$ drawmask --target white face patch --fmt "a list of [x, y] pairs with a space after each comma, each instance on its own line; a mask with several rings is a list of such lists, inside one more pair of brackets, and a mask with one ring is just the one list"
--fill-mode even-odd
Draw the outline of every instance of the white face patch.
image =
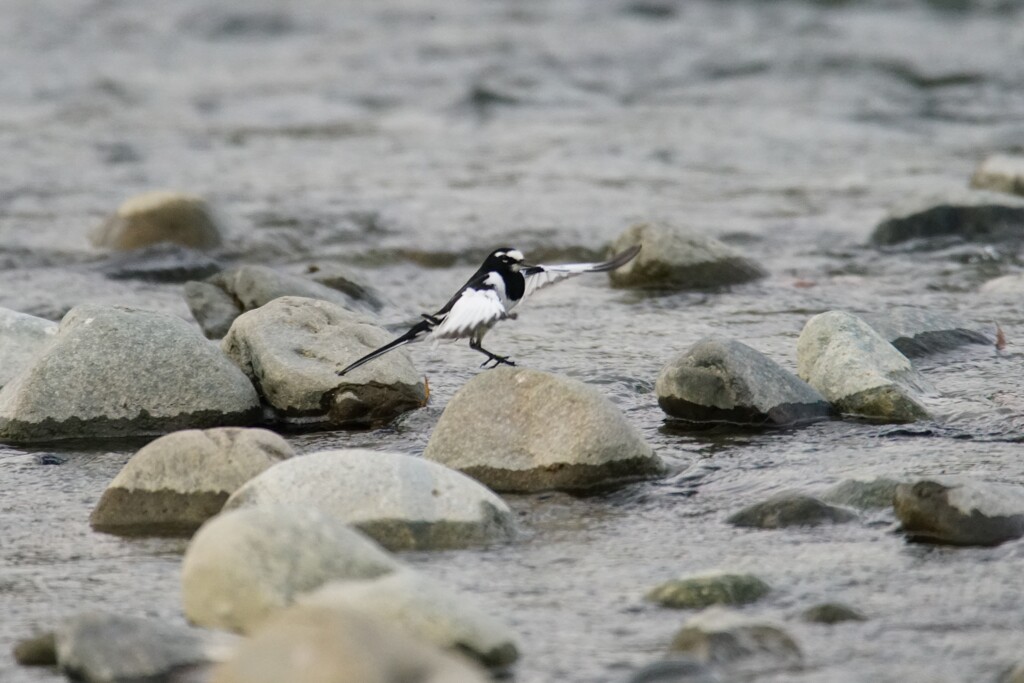
[[524, 255], [518, 250], [512, 250], [506, 253], [508, 256], [517, 262], [523, 262], [525, 259]]

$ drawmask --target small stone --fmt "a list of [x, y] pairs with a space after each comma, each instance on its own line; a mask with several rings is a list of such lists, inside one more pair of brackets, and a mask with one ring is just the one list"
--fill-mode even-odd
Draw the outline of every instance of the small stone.
[[880, 314], [867, 314], [860, 317], [907, 357], [913, 358], [950, 350], [968, 344], [993, 344], [993, 339], [970, 323], [950, 315], [912, 308], [895, 308]]
[[669, 651], [686, 653], [694, 657], [698, 662], [734, 673], [750, 673], [799, 668], [802, 663], [802, 655], [795, 641], [781, 628], [771, 623], [720, 607], [712, 607], [691, 617], [673, 640]]
[[900, 483], [899, 481], [885, 478], [875, 478], [871, 479], [845, 479], [829, 489], [821, 496], [822, 500], [828, 503], [865, 510], [891, 507], [895, 492]]
[[857, 515], [847, 510], [827, 504], [813, 497], [793, 492], [782, 492], [762, 502], [751, 505], [730, 516], [726, 521], [735, 526], [774, 529], [796, 526], [816, 526], [827, 523], [843, 523], [855, 519]]
[[678, 656], [663, 661], [655, 662], [644, 667], [636, 672], [629, 678], [627, 683], [721, 683], [721, 679], [711, 669], [692, 658]]
[[464, 472], [497, 491], [583, 490], [663, 474], [665, 466], [616, 406], [594, 388], [575, 380], [529, 369], [501, 367], [477, 375], [463, 386], [448, 403], [424, 451], [424, 457]]
[[866, 617], [856, 610], [846, 605], [839, 603], [823, 603], [809, 608], [801, 614], [801, 618], [805, 621], [815, 623], [820, 623], [830, 625], [847, 621], [865, 621]]
[[755, 602], [770, 592], [770, 586], [757, 577], [749, 574], [734, 574], [723, 572], [709, 572], [674, 579], [660, 585], [646, 595], [646, 599], [666, 607], [696, 609], [708, 607], [712, 605], [741, 605]]
[[13, 649], [13, 655], [16, 662], [23, 666], [52, 666], [57, 664], [56, 646], [55, 635], [52, 631], [18, 641]]
[[55, 340], [58, 327], [57, 323], [44, 319], [0, 307], [0, 388], [7, 384], [12, 378], [31, 365]]
[[241, 305], [234, 297], [212, 283], [195, 281], [191, 281], [184, 284], [185, 296], [194, 319], [198, 322], [205, 336], [210, 339], [222, 339], [227, 333], [235, 319], [243, 312]]
[[971, 179], [970, 187], [1020, 195], [1024, 195], [1024, 157], [998, 154], [986, 158], [977, 169]]
[[180, 283], [192, 279], [207, 277], [219, 271], [221, 267], [217, 262], [199, 251], [171, 243], [160, 243], [151, 246], [123, 253], [113, 254], [99, 265], [99, 270], [108, 278], [117, 280], [128, 279], [164, 283]]
[[941, 477], [901, 485], [897, 488], [894, 500], [894, 508], [906, 534], [913, 540], [958, 545], [992, 546], [1024, 536], [1024, 488], [973, 480], [963, 477]]
[[89, 238], [93, 246], [126, 251], [164, 242], [170, 242], [198, 249], [208, 249], [219, 246], [222, 241], [221, 231], [211, 209], [204, 200], [196, 196], [176, 192], [156, 191], [136, 196], [124, 202], [114, 215], [90, 233]]
[[879, 246], [890, 246], [915, 241], [913, 245], [924, 250], [944, 247], [955, 241], [981, 241], [985, 242], [1020, 241], [1024, 236], [1024, 199], [994, 192], [962, 190], [950, 193], [946, 196], [916, 201], [895, 210], [877, 226], [871, 238], [872, 243]]

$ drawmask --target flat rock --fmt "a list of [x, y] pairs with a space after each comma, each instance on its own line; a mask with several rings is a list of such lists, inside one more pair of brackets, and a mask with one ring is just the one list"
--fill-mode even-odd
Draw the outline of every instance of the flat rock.
[[341, 377], [336, 372], [358, 358], [392, 340], [392, 334], [367, 322], [365, 318], [330, 302], [300, 297], [281, 297], [244, 314], [237, 319], [222, 342], [222, 349], [252, 381], [280, 420], [302, 426], [349, 427], [378, 426], [389, 422], [404, 412], [424, 406], [426, 400], [426, 385], [404, 350], [393, 351]]
[[825, 491], [821, 496], [821, 500], [833, 504], [865, 510], [891, 507], [896, 489], [901, 482], [891, 479], [879, 477], [868, 479], [846, 479]]
[[235, 636], [170, 624], [156, 619], [129, 617], [98, 612], [79, 614], [64, 621], [55, 630], [56, 651], [59, 668], [71, 678], [92, 683], [119, 683], [163, 680], [183, 670], [227, 658], [239, 641]]
[[712, 669], [692, 658], [676, 656], [672, 658], [648, 664], [636, 672], [628, 679], [627, 683], [721, 683], [721, 680]]
[[809, 608], [802, 613], [801, 617], [804, 621], [829, 625], [850, 621], [865, 621], [866, 617], [858, 611], [848, 606], [841, 603], [835, 603], [829, 602], [816, 605]]
[[707, 290], [745, 283], [761, 278], [766, 274], [762, 268], [731, 247], [718, 240], [695, 231], [661, 222], [634, 224], [613, 242], [609, 253], [617, 254], [639, 243], [643, 247], [638, 256], [620, 268], [609, 272], [611, 283], [614, 287], [668, 290]]
[[942, 248], [953, 242], [973, 241], [992, 242], [1024, 240], [1024, 200], [996, 192], [961, 190], [943, 196], [914, 201], [894, 210], [874, 230], [870, 241], [876, 246], [890, 246], [914, 241], [914, 247], [925, 249]]
[[7, 384], [12, 378], [32, 364], [34, 360], [50, 346], [56, 337], [58, 324], [48, 320], [0, 307], [0, 388]]
[[163, 242], [170, 242], [197, 249], [208, 249], [219, 246], [222, 242], [222, 232], [210, 207], [202, 198], [178, 192], [156, 191], [139, 195], [127, 200], [120, 206], [115, 214], [88, 234], [93, 246], [121, 250], [132, 250]]
[[673, 639], [669, 650], [674, 653], [682, 652], [693, 656], [698, 662], [734, 673], [751, 673], [800, 668], [802, 664], [802, 654], [794, 639], [776, 624], [720, 607], [712, 607], [691, 617]]
[[962, 477], [943, 477], [902, 484], [897, 488], [894, 500], [894, 508], [906, 534], [913, 540], [958, 545], [992, 546], [1024, 536], [1024, 488], [969, 479]]
[[971, 323], [951, 315], [913, 308], [887, 309], [883, 314], [866, 314], [859, 316], [903, 354], [910, 358], [921, 357], [934, 353], [946, 351], [968, 344], [993, 344], [993, 339]]
[[664, 474], [665, 466], [616, 406], [594, 388], [575, 380], [529, 369], [501, 367], [476, 375], [455, 394], [446, 407], [425, 449], [424, 457], [462, 471], [498, 491], [581, 490]]
[[909, 360], [860, 318], [842, 311], [830, 311], [812, 317], [806, 324], [799, 338], [797, 347], [798, 374], [843, 413], [879, 421], [901, 423], [927, 418], [927, 412], [920, 402], [918, 387], [923, 383], [914, 371]]
[[735, 526], [774, 529], [796, 526], [816, 526], [827, 523], [842, 523], [855, 519], [856, 515], [848, 510], [827, 504], [813, 497], [795, 492], [783, 492], [763, 501], [746, 507], [728, 518], [727, 522]]
[[511, 630], [468, 596], [454, 590], [413, 570], [403, 569], [372, 580], [332, 582], [300, 598], [299, 604], [356, 612], [398, 626], [420, 640], [468, 655], [487, 667], [504, 668], [515, 662], [519, 655], [516, 639]]
[[267, 468], [295, 454], [288, 443], [277, 434], [263, 429], [217, 428], [206, 430], [183, 430], [166, 435], [146, 445], [129, 460], [103, 493], [89, 520], [95, 530], [124, 535], [190, 535], [205, 521], [219, 512], [230, 495], [246, 482]]
[[389, 550], [422, 550], [466, 547], [488, 542], [509, 540], [515, 533], [514, 515], [503, 500], [473, 478], [434, 462], [399, 453], [358, 449], [317, 452], [277, 464], [243, 486], [228, 500], [227, 509], [278, 504], [313, 505], [356, 527]]
[[185, 615], [193, 623], [207, 627], [248, 632], [275, 612], [291, 604], [300, 594], [311, 591], [332, 580], [373, 578], [395, 570], [400, 566], [385, 550], [332, 515], [311, 507], [256, 507], [226, 511], [207, 522], [191, 540], [182, 562], [182, 592]]
[[220, 263], [198, 250], [172, 243], [159, 243], [150, 246], [122, 253], [114, 253], [98, 265], [98, 270], [108, 278], [117, 280], [128, 279], [162, 283], [179, 283], [198, 278], [208, 277], [221, 270]]
[[210, 683], [488, 683], [490, 677], [466, 660], [425, 644], [395, 628], [357, 613], [345, 613], [334, 609], [298, 606], [279, 614], [239, 647], [233, 657], [216, 668]]
[[654, 588], [646, 595], [646, 599], [666, 607], [677, 608], [699, 609], [715, 605], [741, 605], [754, 602], [771, 592], [769, 585], [754, 575], [729, 573], [720, 571], [714, 571], [680, 577], [664, 583]]
[[[128, 308], [91, 305], [75, 306], [63, 319], [53, 342], [33, 363], [0, 390], [0, 439], [15, 441], [35, 441], [77, 437], [115, 437], [161, 433], [185, 428], [251, 424], [261, 417], [258, 395], [247, 377], [221, 353], [184, 320], [165, 314]], [[97, 387], [109, 387], [107, 391], [97, 391]]]
[[971, 179], [971, 187], [1020, 195], [1024, 195], [1024, 156], [1013, 156], [1002, 154], [996, 154], [985, 159], [976, 170]]
[[737, 341], [706, 338], [672, 360], [661, 370], [656, 385], [659, 406], [670, 416], [688, 421], [781, 426], [824, 419], [830, 415], [831, 406], [817, 391], [761, 353]]

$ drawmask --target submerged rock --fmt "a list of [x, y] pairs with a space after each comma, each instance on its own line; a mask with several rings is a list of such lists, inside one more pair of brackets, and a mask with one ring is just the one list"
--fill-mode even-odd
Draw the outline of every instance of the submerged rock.
[[896, 489], [901, 482], [886, 478], [874, 478], [872, 479], [848, 479], [840, 482], [823, 493], [821, 499], [826, 502], [865, 510], [891, 507]]
[[827, 523], [842, 523], [855, 519], [856, 515], [848, 510], [827, 504], [813, 497], [795, 492], [783, 492], [763, 501], [744, 508], [728, 518], [727, 522], [735, 526], [774, 529], [795, 526], [816, 526]]
[[595, 389], [575, 380], [528, 369], [501, 367], [476, 375], [451, 398], [431, 437], [423, 456], [464, 472], [498, 491], [581, 490], [664, 473], [664, 465], [617, 407]]
[[815, 623], [820, 623], [830, 625], [847, 621], [865, 621], [866, 617], [855, 609], [841, 603], [833, 603], [829, 602], [810, 607], [801, 614], [801, 618], [805, 621]]
[[48, 320], [0, 307], [0, 389], [15, 376], [26, 368], [51, 345], [56, 336], [58, 324]]
[[771, 623], [720, 607], [712, 607], [690, 618], [673, 640], [670, 651], [688, 653], [701, 663], [711, 665], [732, 672], [749, 673], [798, 668], [802, 665], [802, 654], [796, 642], [781, 628]]
[[222, 343], [223, 350], [252, 381], [280, 420], [304, 426], [359, 427], [386, 424], [404, 412], [421, 407], [427, 401], [425, 385], [406, 352], [400, 349], [387, 354], [341, 377], [336, 372], [351, 362], [390, 341], [393, 337], [382, 329], [367, 323], [363, 317], [329, 302], [299, 297], [281, 297], [239, 317]]
[[123, 253], [113, 254], [98, 266], [98, 270], [111, 280], [130, 279], [152, 282], [178, 283], [197, 278], [209, 277], [221, 269], [220, 264], [200, 251], [172, 243], [161, 243]]
[[466, 660], [425, 644], [396, 629], [364, 615], [323, 608], [299, 606], [281, 613], [238, 647], [233, 657], [216, 668], [210, 683], [486, 683], [491, 679]]
[[33, 441], [78, 437], [114, 437], [160, 433], [184, 428], [250, 424], [260, 418], [259, 399], [250, 381], [217, 349], [184, 320], [166, 314], [119, 307], [84, 305], [75, 308], [63, 318], [54, 341], [30, 366], [0, 390], [0, 440]]
[[646, 595], [646, 599], [666, 607], [677, 608], [702, 608], [714, 605], [741, 605], [755, 602], [771, 591], [769, 585], [754, 575], [746, 574], [735, 574], [718, 571], [686, 576], [671, 580], [656, 587]]
[[905, 356], [912, 358], [949, 350], [968, 344], [990, 344], [994, 342], [991, 337], [979, 330], [977, 326], [950, 315], [912, 308], [895, 308], [880, 314], [867, 314], [859, 316]]
[[51, 631], [17, 641], [12, 652], [15, 661], [22, 666], [57, 666], [56, 642], [55, 634]]
[[715, 239], [690, 230], [664, 223], [642, 223], [631, 226], [612, 243], [611, 253], [619, 253], [638, 243], [643, 247], [638, 256], [620, 268], [609, 272], [612, 285], [616, 287], [681, 290], [712, 289], [749, 282], [763, 277], [766, 273], [762, 268], [729, 246]]
[[649, 664], [637, 671], [628, 679], [627, 683], [721, 683], [721, 679], [707, 666], [690, 657], [677, 657]]
[[468, 596], [458, 593], [441, 583], [428, 578], [413, 570], [405, 569], [372, 580], [332, 582], [300, 598], [299, 604], [335, 609], [362, 614], [399, 627], [419, 639], [447, 649], [465, 653], [488, 667], [506, 667], [515, 662], [519, 655], [515, 637], [507, 626], [496, 619]]
[[132, 250], [163, 242], [170, 242], [198, 249], [207, 249], [219, 246], [222, 241], [221, 231], [211, 209], [201, 197], [176, 192], [156, 191], [139, 195], [124, 202], [113, 216], [89, 233], [89, 238], [94, 246], [119, 250]]
[[1019, 241], [1024, 239], [1024, 200], [1003, 194], [983, 191], [958, 191], [943, 197], [914, 202], [895, 210], [875, 228], [870, 242], [879, 246], [889, 246], [917, 240], [922, 248], [930, 249], [946, 246], [951, 240], [968, 241]]
[[185, 614], [190, 621], [201, 626], [248, 632], [274, 613], [294, 602], [300, 594], [311, 591], [332, 580], [373, 578], [398, 569], [400, 564], [378, 545], [337, 518], [315, 508], [275, 507], [241, 508], [224, 512], [206, 523], [191, 540], [182, 562], [182, 595]]
[[313, 505], [356, 527], [389, 550], [422, 550], [465, 547], [487, 542], [508, 540], [516, 533], [513, 513], [497, 495], [466, 475], [422, 458], [391, 452], [350, 449], [314, 453], [274, 466], [242, 487], [227, 502], [226, 509], [274, 504]]
[[1024, 488], [973, 480], [961, 477], [944, 477], [936, 480], [926, 479], [910, 484], [902, 484], [897, 488], [894, 500], [894, 508], [906, 534], [913, 540], [958, 545], [992, 546], [1024, 536]]
[[888, 422], [911, 422], [928, 416], [917, 395], [918, 380], [909, 360], [860, 318], [842, 311], [831, 311], [812, 317], [805, 326], [798, 341], [798, 374], [843, 413]]
[[103, 493], [90, 518], [91, 525], [96, 530], [125, 535], [190, 535], [205, 521], [219, 512], [230, 495], [247, 481], [269, 467], [293, 455], [293, 450], [282, 437], [263, 429], [218, 428], [207, 430], [184, 430], [161, 437], [144, 447], [130, 459]]
[[978, 167], [971, 179], [971, 186], [975, 188], [984, 189], [1020, 195], [1024, 195], [1024, 157], [998, 154], [986, 158]]
[[662, 368], [656, 384], [659, 405], [669, 416], [695, 422], [723, 422], [743, 424], [757, 424], [788, 425], [827, 418], [831, 410], [830, 404], [813, 388], [759, 352], [737, 341], [705, 338]]

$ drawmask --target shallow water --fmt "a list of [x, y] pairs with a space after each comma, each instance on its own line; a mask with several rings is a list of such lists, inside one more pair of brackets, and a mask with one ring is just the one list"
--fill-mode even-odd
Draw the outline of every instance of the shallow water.
[[[532, 367], [595, 383], [617, 403], [679, 475], [595, 497], [510, 496], [527, 534], [508, 547], [404, 556], [424, 570], [478, 596], [521, 634], [523, 653], [515, 681], [615, 681], [661, 654], [688, 614], [648, 606], [640, 598], [650, 586], [680, 573], [715, 567], [754, 571], [775, 590], [747, 611], [782, 620], [806, 653], [806, 669], [759, 677], [778, 681], [985, 681], [1022, 656], [1024, 541], [984, 550], [906, 545], [884, 513], [844, 526], [776, 531], [737, 530], [723, 521], [738, 508], [789, 487], [814, 492], [848, 476], [962, 473], [1007, 483], [1023, 481], [1021, 359], [1024, 318], [1019, 301], [977, 293], [981, 281], [1020, 268], [1019, 245], [966, 245], [938, 251], [876, 250], [863, 245], [887, 208], [920, 194], [960, 188], [989, 151], [1024, 151], [1024, 9], [1019, 2], [981, 2], [962, 12], [942, 2], [595, 2], [591, 0], [307, 3], [52, 1], [6, 0], [0, 30], [0, 306], [55, 318], [82, 301], [133, 304], [189, 317], [179, 286], [106, 279], [84, 234], [127, 196], [163, 186], [197, 192], [216, 202], [231, 232], [223, 263], [266, 263], [296, 272], [334, 261], [350, 264], [386, 296], [385, 318], [403, 321], [443, 303], [484, 251], [509, 243], [554, 257], [597, 253], [632, 221], [661, 216], [724, 238], [771, 271], [768, 279], [728, 291], [650, 295], [608, 289], [604, 276], [571, 281], [543, 293], [488, 338], [490, 347]], [[932, 388], [935, 424], [895, 427], [835, 421], [793, 431], [722, 434], [667, 430], [652, 390], [666, 360], [710, 333], [742, 340], [793, 369], [796, 338], [808, 316], [834, 307], [870, 313], [906, 303], [959, 314], [1007, 334], [1010, 348], [969, 347], [917, 362]], [[0, 450], [0, 650], [61, 615], [90, 606], [180, 620], [180, 541], [121, 539], [90, 532], [87, 514], [138, 443]], [[301, 451], [356, 445], [420, 453], [447, 399], [476, 372], [480, 356], [464, 348], [413, 349], [433, 388], [432, 404], [382, 431], [291, 436]], [[848, 602], [871, 619], [832, 627], [804, 624], [796, 614], [824, 600]], [[57, 677], [0, 658], [0, 681], [47, 681]]]

